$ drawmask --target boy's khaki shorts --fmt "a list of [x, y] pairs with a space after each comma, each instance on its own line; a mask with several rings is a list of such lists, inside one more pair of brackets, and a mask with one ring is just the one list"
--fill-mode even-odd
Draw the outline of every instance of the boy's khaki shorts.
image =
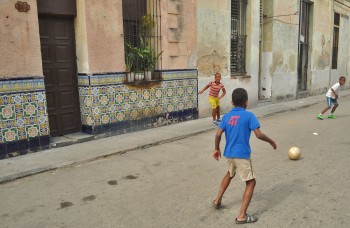
[[242, 181], [248, 181], [254, 179], [255, 179], [255, 175], [254, 175], [252, 163], [251, 159], [241, 159], [231, 158], [227, 158], [228, 170], [230, 174], [230, 177], [232, 177], [236, 174], [236, 170], [237, 171]]
[[220, 99], [216, 97], [211, 97], [209, 96], [208, 98], [210, 105], [212, 109], [215, 109], [220, 106]]

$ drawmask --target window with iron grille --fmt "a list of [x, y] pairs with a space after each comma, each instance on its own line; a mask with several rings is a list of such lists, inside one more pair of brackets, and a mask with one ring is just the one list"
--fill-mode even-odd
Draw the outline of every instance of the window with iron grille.
[[339, 36], [340, 17], [340, 14], [338, 13], [334, 13], [334, 21], [333, 38], [333, 44], [332, 61], [332, 69], [337, 69], [338, 52]]
[[231, 0], [231, 47], [230, 60], [231, 64], [230, 67], [232, 75], [244, 75], [246, 72], [246, 28], [245, 30], [246, 24], [246, 10], [247, 0]]
[[122, 0], [123, 18], [123, 28], [125, 51], [125, 63], [127, 72], [139, 72], [152, 71], [155, 69], [161, 69], [159, 58], [161, 53], [160, 38], [160, 0]]

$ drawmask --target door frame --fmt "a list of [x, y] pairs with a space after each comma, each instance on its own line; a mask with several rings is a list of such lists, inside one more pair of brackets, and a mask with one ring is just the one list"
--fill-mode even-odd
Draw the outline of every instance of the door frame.
[[[310, 54], [310, 42], [311, 26], [310, 24], [311, 20], [310, 16], [312, 13], [312, 6], [313, 2], [309, 0], [302, 0], [300, 1], [299, 10], [299, 21], [298, 44], [298, 48], [297, 71], [297, 91], [307, 91], [309, 86], [308, 83], [308, 77], [310, 69], [309, 70], [310, 64], [309, 65]], [[302, 35], [302, 29], [303, 25], [302, 22], [302, 18], [303, 16], [308, 17], [304, 20], [306, 20], [305, 26], [307, 26], [304, 41], [301, 41]], [[302, 5], [306, 3], [306, 15], [302, 9]]]
[[[64, 19], [70, 20], [71, 26], [70, 25], [71, 30], [72, 50], [72, 68], [76, 75], [72, 75], [75, 84], [74, 88], [77, 95], [76, 97], [77, 107], [76, 119], [78, 122], [75, 129], [71, 133], [77, 132], [81, 131], [81, 116], [80, 103], [79, 90], [78, 79], [77, 74], [78, 76], [78, 71], [76, 57], [76, 40], [74, 24], [74, 18], [76, 15], [76, 0], [64, 0], [60, 1], [61, 7], [57, 8], [53, 1], [47, 0], [38, 0], [38, 23], [39, 19], [43, 18]], [[52, 136], [51, 132], [49, 136]], [[58, 135], [62, 135], [59, 132]], [[50, 121], [49, 124], [50, 126]]]

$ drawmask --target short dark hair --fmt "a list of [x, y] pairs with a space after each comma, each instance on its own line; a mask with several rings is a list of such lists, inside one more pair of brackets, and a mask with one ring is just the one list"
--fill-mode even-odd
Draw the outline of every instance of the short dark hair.
[[246, 101], [247, 103], [248, 99], [248, 94], [246, 90], [242, 88], [238, 88], [234, 90], [233, 89], [232, 96], [232, 101], [234, 105], [234, 106], [243, 107]]
[[345, 82], [346, 80], [345, 76], [341, 76], [339, 79], [339, 80], [343, 79]]

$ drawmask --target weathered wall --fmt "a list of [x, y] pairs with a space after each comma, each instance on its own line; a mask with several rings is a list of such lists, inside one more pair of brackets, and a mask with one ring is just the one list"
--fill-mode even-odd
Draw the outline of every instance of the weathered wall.
[[192, 0], [182, 1], [184, 0], [166, 0], [160, 2], [161, 6], [161, 33], [162, 37], [161, 41], [162, 53], [161, 57], [162, 65], [162, 69], [191, 69], [195, 68], [195, 61], [197, 56], [196, 51], [196, 1]]
[[116, 0], [102, 0], [98, 1], [90, 0], [77, 0], [77, 9], [78, 13], [75, 24], [76, 28], [77, 57], [78, 73], [85, 73], [89, 74], [93, 73], [110, 72], [118, 72], [125, 71], [124, 66], [124, 53], [123, 38], [122, 1]]
[[198, 50], [198, 59], [197, 64], [199, 72], [199, 77], [206, 77], [220, 71], [223, 75], [229, 75], [230, 38], [230, 1], [222, 1], [222, 4], [218, 4], [214, 1], [206, 0], [197, 3], [197, 10]]
[[[287, 3], [282, 0], [266, 0], [264, 3], [264, 20], [261, 86], [264, 90], [260, 93], [265, 97], [270, 97], [274, 100], [286, 100], [295, 99], [297, 95], [298, 85], [297, 63], [298, 59], [299, 9], [300, 1], [296, 0]], [[341, 0], [333, 1], [328, 0], [326, 1], [313, 1], [310, 12], [309, 32], [309, 66], [307, 72], [307, 88], [311, 95], [322, 94], [329, 88], [329, 86], [337, 81], [340, 75], [347, 75], [350, 68], [350, 42], [348, 38], [350, 34], [350, 25], [349, 18], [350, 8], [344, 5], [350, 6], [350, 1]], [[333, 37], [333, 22], [334, 12], [341, 13], [338, 61], [338, 68], [331, 70]]]
[[332, 5], [330, 1], [315, 1], [313, 5], [312, 31], [312, 35], [310, 38], [312, 44], [310, 47], [311, 54], [309, 64], [310, 62], [310, 74], [308, 75], [310, 92], [312, 94], [319, 94], [323, 93], [328, 89], [331, 65], [332, 45], [333, 28], [332, 24], [333, 22], [333, 18]]
[[25, 1], [30, 5], [30, 10], [27, 12], [19, 12], [15, 7], [17, 0], [1, 0], [0, 13], [0, 35], [1, 39], [0, 46], [0, 78], [38, 77], [43, 77], [40, 46], [40, 42], [38, 20], [37, 5], [36, 0], [29, 0]]
[[340, 32], [339, 41], [338, 62], [337, 76], [331, 78], [331, 83], [333, 83], [337, 82], [339, 77], [343, 76], [347, 77], [347, 84], [346, 82], [347, 88], [350, 84], [349, 82], [350, 70], [350, 38], [349, 40], [350, 34], [350, 23], [349, 19], [350, 15], [350, 1], [342, 1], [343, 3], [346, 2], [347, 8], [343, 5], [335, 3], [334, 10], [339, 13], [340, 13], [341, 17], [340, 18]]
[[272, 80], [271, 68], [272, 64], [272, 57], [273, 35], [273, 29], [274, 21], [272, 17], [274, 15], [273, 4], [273, 0], [264, 0], [263, 3], [263, 11], [262, 46], [262, 53], [260, 53], [261, 57], [260, 82], [260, 94], [261, 98], [271, 98]]
[[[221, 112], [226, 113], [232, 108], [231, 99], [231, 94], [234, 88], [241, 87], [247, 89], [249, 96], [249, 105], [253, 106], [257, 103], [258, 91], [259, 51], [259, 1], [248, 1], [246, 13], [246, 32], [247, 36], [246, 51], [246, 68], [247, 74], [244, 76], [231, 76], [230, 69], [230, 53], [231, 11], [231, 0], [221, 1], [221, 4], [217, 4], [217, 2], [208, 0], [197, 1], [197, 38], [198, 56], [197, 65], [199, 76], [198, 89], [201, 89], [209, 83], [213, 79], [213, 75], [217, 72], [221, 72], [222, 76], [221, 82], [225, 85], [227, 95], [221, 101]], [[200, 117], [211, 116], [212, 111], [208, 103], [208, 89], [203, 95], [199, 96], [199, 113]]]
[[[250, 85], [246, 87], [242, 85], [243, 88], [247, 89], [249, 96], [249, 106], [254, 106], [257, 104], [258, 100], [259, 73], [259, 39], [260, 31], [259, 16], [260, 6], [259, 1], [248, 1], [247, 10], [247, 25], [246, 29], [247, 31], [247, 35], [246, 54], [247, 52], [246, 61], [246, 68], [247, 74], [251, 78], [246, 79], [244, 83], [248, 83]], [[231, 91], [234, 89], [232, 87]]]
[[[216, 3], [218, 2], [207, 0], [197, 1], [197, 52], [198, 54], [197, 65], [199, 77], [198, 80], [198, 89], [200, 90], [209, 83], [213, 79], [213, 75], [217, 72], [221, 72], [222, 76], [221, 82], [225, 85], [227, 94], [221, 101], [221, 112], [227, 112], [232, 106], [230, 103], [229, 94], [233, 85], [238, 86], [236, 82], [231, 80], [229, 71], [230, 57], [230, 1], [228, 0], [221, 1], [221, 5]], [[208, 103], [208, 90], [198, 97], [199, 109], [199, 113], [200, 117], [211, 116], [212, 111]]]
[[[271, 21], [273, 31], [272, 38], [273, 36], [272, 57], [271, 65], [268, 67], [272, 78], [271, 97], [274, 100], [287, 100], [295, 98], [297, 89], [297, 71], [298, 39], [298, 29], [299, 19], [298, 15], [299, 7], [299, 1], [297, 0], [289, 1], [286, 6], [286, 2], [282, 0], [275, 0], [273, 7], [273, 15], [268, 16]], [[288, 16], [281, 16], [286, 15]]]
[[[338, 81], [338, 79], [341, 75], [348, 76], [350, 65], [350, 42], [349, 38], [350, 32], [350, 23], [349, 23], [350, 7], [350, 1], [314, 1], [314, 11], [313, 28], [312, 47], [311, 70], [310, 78], [311, 82], [310, 89], [310, 94], [319, 94], [323, 93], [332, 85]], [[333, 25], [334, 11], [340, 14], [339, 44], [338, 51], [338, 60], [337, 69], [331, 69], [332, 59], [333, 35]], [[337, 2], [343, 3], [341, 5]], [[349, 85], [348, 82], [346, 88]]]

